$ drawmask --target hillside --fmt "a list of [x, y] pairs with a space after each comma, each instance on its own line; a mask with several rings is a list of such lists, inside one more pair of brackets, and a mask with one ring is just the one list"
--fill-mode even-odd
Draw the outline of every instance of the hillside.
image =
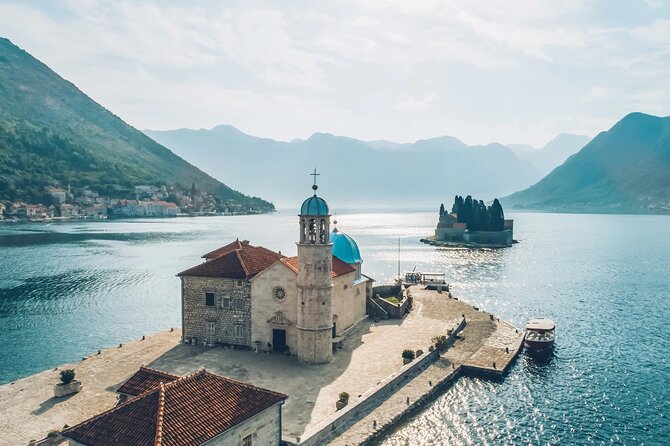
[[523, 144], [507, 144], [520, 158], [525, 160], [532, 164], [539, 172], [543, 176], [547, 174], [567, 160], [572, 155], [576, 153], [588, 143], [590, 142], [590, 138], [586, 136], [563, 133], [554, 138], [543, 147], [536, 149], [531, 146]]
[[[310, 171], [316, 166], [322, 174], [319, 178], [320, 190], [333, 206], [340, 209], [358, 207], [367, 209], [431, 207], [459, 191], [465, 189], [475, 194], [488, 198], [509, 193], [532, 184], [541, 177], [529, 163], [520, 159], [507, 147], [497, 144], [482, 146], [469, 146], [450, 136], [418, 141], [412, 144], [399, 144], [387, 141], [368, 142], [324, 133], [316, 133], [307, 139], [285, 142], [250, 136], [230, 126], [222, 125], [209, 130], [184, 129], [167, 131], [145, 131], [148, 135], [207, 172], [230, 180], [251, 193], [266, 191], [267, 198], [282, 206], [290, 207], [310, 193]], [[248, 165], [253, 165], [255, 174], [253, 178], [248, 175]]]
[[513, 194], [501, 200], [505, 206], [521, 209], [531, 209], [572, 212], [670, 213], [670, 117], [663, 118], [639, 113], [630, 113], [609, 130], [601, 133], [581, 150], [535, 185], [527, 189]]
[[45, 200], [47, 187], [55, 184], [90, 187], [104, 195], [125, 196], [135, 185], [180, 185], [188, 188], [193, 182], [200, 189], [211, 193], [221, 200], [257, 210], [272, 210], [272, 204], [257, 198], [250, 198], [232, 189], [211, 177], [132, 127], [85, 95], [71, 83], [63, 79], [45, 65], [4, 38], [0, 38], [0, 199], [40, 202]]

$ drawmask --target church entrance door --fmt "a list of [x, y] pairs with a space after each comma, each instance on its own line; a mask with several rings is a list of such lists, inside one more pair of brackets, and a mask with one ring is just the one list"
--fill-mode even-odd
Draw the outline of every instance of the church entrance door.
[[272, 343], [273, 347], [273, 351], [283, 353], [286, 349], [286, 330], [280, 329], [273, 329], [273, 341]]

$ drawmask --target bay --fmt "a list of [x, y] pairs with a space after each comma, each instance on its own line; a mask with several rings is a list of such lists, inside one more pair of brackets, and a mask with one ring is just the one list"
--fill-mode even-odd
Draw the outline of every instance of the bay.
[[[364, 261], [363, 271], [383, 284], [396, 275], [400, 238], [402, 270], [445, 271], [456, 295], [521, 327], [528, 318], [539, 315], [553, 318], [559, 326], [555, 356], [540, 362], [522, 355], [503, 382], [464, 378], [378, 444], [382, 445], [474, 444], [670, 444], [670, 392], [665, 384], [670, 374], [670, 304], [670, 217], [663, 216], [547, 214], [514, 214], [516, 246], [501, 250], [459, 250], [436, 248], [419, 243], [418, 239], [432, 233], [437, 219], [436, 213], [338, 213], [338, 227], [358, 241]], [[290, 211], [270, 215], [49, 224], [0, 224], [0, 382], [9, 382], [111, 346], [180, 324], [180, 286], [175, 274], [201, 261], [200, 255], [237, 237], [294, 256], [298, 218]]]

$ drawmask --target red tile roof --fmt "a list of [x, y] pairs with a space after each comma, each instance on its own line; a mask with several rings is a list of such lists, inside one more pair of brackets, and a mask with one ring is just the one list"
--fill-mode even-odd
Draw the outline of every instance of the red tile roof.
[[282, 257], [280, 254], [263, 247], [250, 245], [248, 241], [241, 242], [237, 241], [204, 255], [203, 257], [210, 259], [203, 263], [179, 273], [177, 276], [214, 277], [249, 280], [257, 274], [270, 266]]
[[[337, 277], [341, 275], [347, 274], [356, 271], [354, 267], [334, 256], [332, 258], [332, 277]], [[298, 271], [298, 256], [292, 257], [282, 257], [281, 262], [294, 272], [297, 273]]]
[[166, 383], [174, 381], [180, 378], [180, 376], [149, 368], [142, 366], [139, 370], [126, 381], [116, 392], [134, 396], [142, 394], [159, 386], [160, 383]]
[[201, 257], [210, 260], [233, 251], [243, 249], [243, 245], [249, 245], [249, 241], [245, 240], [241, 242], [237, 238], [237, 240], [215, 250], [205, 254]]
[[62, 432], [65, 437], [89, 446], [198, 446], [251, 417], [285, 400], [288, 396], [216, 375], [203, 370], [167, 384], [160, 383], [158, 387]]

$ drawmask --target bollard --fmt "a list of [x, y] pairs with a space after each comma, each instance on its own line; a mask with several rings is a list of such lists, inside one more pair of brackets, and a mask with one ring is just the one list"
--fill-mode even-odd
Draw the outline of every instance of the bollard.
[[122, 348], [123, 344], [121, 343], [120, 343], [118, 348]]
[[506, 347], [506, 353], [509, 354], [509, 349], [510, 348]]
[[496, 368], [496, 364], [497, 363], [493, 362], [493, 368], [496, 369], [497, 367]]
[[376, 429], [377, 427], [377, 421], [375, 420], [373, 420], [373, 429]]
[[101, 350], [99, 349], [97, 352], [98, 356], [99, 355], [101, 354]]
[[429, 386], [433, 387], [432, 386], [432, 381], [433, 380], [429, 381]]
[[142, 336], [142, 341], [146, 340], [145, 339], [145, 335]]
[[455, 367], [454, 363], [451, 363], [452, 367], [453, 370]]
[[409, 404], [410, 402], [410, 398], [408, 396], [406, 399], [406, 404], [410, 405]]
[[174, 329], [172, 326], [170, 329], [170, 332], [173, 332], [174, 330]]

